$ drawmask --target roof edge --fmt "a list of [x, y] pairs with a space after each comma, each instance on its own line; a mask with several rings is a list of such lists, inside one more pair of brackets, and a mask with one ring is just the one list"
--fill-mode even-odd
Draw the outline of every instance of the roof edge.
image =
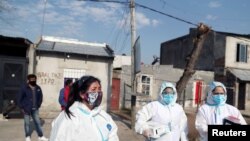
[[41, 40], [43, 40], [53, 42], [69, 43], [72, 44], [84, 45], [95, 46], [102, 47], [106, 47], [107, 44], [105, 43], [93, 43], [80, 41], [76, 39], [72, 39], [60, 37], [46, 36], [42, 36]]

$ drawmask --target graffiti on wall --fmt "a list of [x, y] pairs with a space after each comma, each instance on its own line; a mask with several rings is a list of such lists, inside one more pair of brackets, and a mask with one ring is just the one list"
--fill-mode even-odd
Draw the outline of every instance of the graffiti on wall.
[[42, 85], [54, 85], [58, 84], [55, 82], [61, 82], [56, 80], [63, 79], [63, 73], [47, 72], [38, 72], [37, 75], [37, 79], [39, 84]]

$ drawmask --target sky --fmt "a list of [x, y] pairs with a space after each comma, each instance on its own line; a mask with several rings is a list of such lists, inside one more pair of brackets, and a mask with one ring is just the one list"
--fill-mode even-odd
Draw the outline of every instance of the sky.
[[[126, 4], [107, 2], [96, 2], [73, 0], [0, 0], [0, 35], [6, 36], [27, 38], [34, 43], [37, 43], [41, 36], [50, 36], [74, 39], [85, 42], [106, 43], [114, 50], [115, 55], [120, 55], [122, 54], [131, 55], [131, 42], [130, 13], [129, 6]], [[135, 0], [136, 3], [142, 5], [183, 20], [196, 24], [203, 23], [207, 25], [216, 31], [226, 32], [240, 34], [250, 34], [250, 0]], [[141, 61], [145, 64], [151, 64], [155, 56], [160, 57], [160, 45], [164, 42], [188, 34], [190, 28], [196, 28], [196, 26], [176, 19], [141, 7], [137, 5], [135, 8], [136, 30], [136, 37], [140, 36], [141, 56]], [[118, 0], [117, 1], [127, 2], [130, 0]]]

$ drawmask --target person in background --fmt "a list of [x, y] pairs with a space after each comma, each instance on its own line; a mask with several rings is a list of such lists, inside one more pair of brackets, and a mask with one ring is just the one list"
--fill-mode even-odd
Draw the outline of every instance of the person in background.
[[70, 86], [73, 84], [73, 80], [72, 79], [68, 79], [65, 81], [64, 88], [63, 87], [60, 91], [58, 100], [61, 106], [61, 110], [64, 110], [67, 104], [69, 94], [70, 90]]
[[93, 141], [119, 141], [117, 134], [117, 130], [118, 130], [117, 126], [109, 114], [102, 110], [100, 106], [102, 99], [102, 92], [101, 83], [99, 79], [93, 76], [83, 76], [78, 80], [74, 82], [72, 86], [70, 91], [69, 100], [66, 107], [64, 111], [63, 111], [54, 119], [52, 123], [52, 127], [50, 135], [50, 141], [80, 141], [84, 140]]
[[142, 107], [142, 109], [137, 112], [136, 116], [135, 131], [140, 134], [144, 135], [149, 141], [178, 141], [181, 139], [182, 141], [187, 140], [188, 140], [187, 136], [188, 132], [187, 123], [187, 117], [183, 109], [180, 105], [176, 103], [177, 97], [177, 92], [175, 86], [171, 83], [167, 82], [163, 82], [161, 86], [158, 101], [153, 101]]
[[43, 95], [41, 87], [36, 84], [37, 77], [33, 74], [29, 74], [27, 77], [28, 83], [24, 83], [26, 84], [21, 88], [20, 92], [17, 96], [17, 104], [18, 106], [21, 110], [24, 115], [24, 127], [25, 131], [26, 141], [31, 141], [31, 125], [30, 118], [32, 118], [33, 119], [36, 131], [39, 137], [38, 138], [39, 141], [48, 141], [48, 140], [43, 134], [43, 133], [39, 116], [39, 109], [41, 106], [43, 99]]
[[215, 81], [210, 83], [208, 92], [206, 98], [205, 104], [204, 104], [199, 108], [197, 113], [195, 122], [195, 126], [199, 133], [200, 137], [200, 141], [207, 141], [208, 139], [208, 125], [222, 125], [226, 118], [227, 119], [233, 119], [239, 123], [236, 124], [241, 124], [245, 126], [246, 122], [239, 110], [237, 108], [230, 105], [226, 103], [227, 97], [227, 91], [225, 85], [220, 82]]

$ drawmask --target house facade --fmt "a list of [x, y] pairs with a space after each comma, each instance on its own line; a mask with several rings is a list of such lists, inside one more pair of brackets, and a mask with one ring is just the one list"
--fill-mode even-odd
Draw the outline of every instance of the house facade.
[[102, 88], [104, 94], [102, 104], [104, 110], [109, 110], [109, 106], [111, 94], [112, 66], [113, 61], [114, 57], [112, 49], [110, 49], [108, 45], [104, 44], [83, 42], [75, 40], [69, 39], [60, 38], [52, 37], [42, 37], [41, 39], [35, 47], [34, 56], [34, 63], [29, 65], [33, 68], [33, 73], [37, 74], [37, 79], [38, 83], [42, 88], [44, 96], [44, 101], [41, 110], [48, 111], [59, 110], [60, 106], [58, 102], [59, 93], [60, 89], [64, 86], [64, 81], [69, 78], [75, 80], [79, 79], [82, 75], [91, 75], [95, 76], [101, 80]]
[[[237, 107], [242, 110], [245, 109], [245, 106], [250, 100], [250, 51], [249, 47], [250, 43], [250, 35], [244, 35], [231, 33], [211, 31], [204, 42], [203, 47], [195, 68], [197, 70], [211, 71], [214, 72], [214, 80], [220, 81], [226, 85], [228, 93], [228, 103]], [[189, 57], [193, 47], [193, 40], [196, 36], [196, 29], [190, 29], [190, 33], [181, 37], [168, 41], [161, 43], [160, 65], [173, 65], [174, 68], [184, 69], [186, 65], [187, 60]]]
[[0, 45], [1, 49], [0, 56], [0, 81], [3, 83], [0, 83], [0, 114], [13, 116], [11, 115], [14, 114], [20, 116], [20, 110], [16, 106], [16, 96], [19, 92], [22, 85], [27, 82], [26, 78], [27, 74], [33, 73], [37, 75], [37, 82], [41, 87], [44, 95], [41, 109], [41, 113], [61, 110], [58, 100], [59, 96], [59, 92], [62, 87], [64, 87], [64, 81], [69, 78], [71, 78], [75, 81], [84, 75], [93, 75], [99, 78], [101, 81], [103, 93], [103, 98], [102, 105], [104, 110], [109, 110], [110, 104], [112, 76], [112, 66], [114, 58], [113, 51], [109, 46], [105, 44], [84, 42], [78, 41], [78, 40], [44, 36], [35, 44], [24, 38], [0, 36]]
[[[158, 99], [160, 87], [163, 81], [167, 81], [175, 84], [179, 80], [183, 73], [183, 69], [174, 68], [170, 65], [141, 65], [141, 72], [136, 75], [137, 82], [136, 90], [137, 94], [136, 103], [136, 107], [139, 108], [147, 103]], [[207, 84], [213, 80], [214, 73], [210, 71], [196, 71], [195, 73], [189, 81], [179, 103], [185, 107], [195, 107], [201, 104]], [[120, 75], [121, 79], [120, 92], [120, 108], [130, 109], [131, 107], [131, 66], [127, 66], [123, 65]], [[197, 88], [197, 84], [202, 81], [202, 85], [200, 85], [200, 89]], [[200, 100], [198, 104], [197, 100]], [[202, 94], [203, 91], [203, 96]]]

